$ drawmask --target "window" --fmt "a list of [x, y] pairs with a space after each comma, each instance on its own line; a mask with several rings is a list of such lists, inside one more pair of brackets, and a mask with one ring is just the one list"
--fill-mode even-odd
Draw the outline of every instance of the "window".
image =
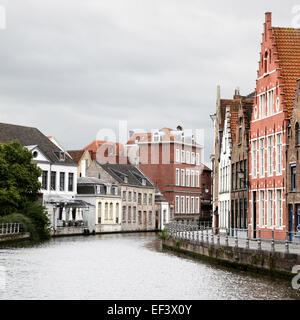
[[181, 152], [181, 163], [185, 163], [185, 152], [183, 149]]
[[153, 134], [153, 142], [159, 142], [160, 140], [160, 136], [158, 132], [157, 132]]
[[252, 172], [253, 178], [256, 178], [257, 176], [257, 141], [253, 141], [252, 144]]
[[179, 170], [177, 167], [176, 172], [176, 186], [179, 186], [180, 184], [180, 178], [179, 173], [180, 175]]
[[126, 191], [123, 191], [122, 196], [123, 194], [122, 199], [124, 201], [126, 201], [127, 196]]
[[188, 150], [186, 153], [186, 163], [189, 164], [190, 164], [190, 153]]
[[151, 225], [152, 225], [152, 211], [149, 211], [148, 214], [148, 224]]
[[193, 151], [191, 154], [191, 164], [194, 165], [195, 163], [195, 154]]
[[180, 150], [178, 149], [176, 149], [176, 163], [180, 163]]
[[178, 213], [180, 212], [179, 207], [179, 196], [176, 196], [175, 201], [175, 212]]
[[147, 194], [143, 194], [143, 204], [146, 205], [147, 205]]
[[138, 193], [138, 204], [141, 205], [141, 197], [142, 197], [141, 193]]
[[269, 136], [271, 137], [268, 137], [268, 147], [267, 151], [268, 161], [268, 175], [271, 176], [273, 175], [273, 136]]
[[136, 207], [134, 207], [133, 210], [133, 221], [135, 224], [136, 220]]
[[267, 108], [267, 112], [268, 116], [269, 116], [273, 115], [274, 111], [274, 90], [268, 92]]
[[110, 220], [113, 220], [113, 205], [114, 204], [110, 203], [110, 209], [109, 216]]
[[[108, 203], [105, 203], [105, 220], [108, 220]], [[125, 209], [126, 211], [126, 208]]]
[[279, 97], [277, 97], [276, 104], [276, 112], [279, 112], [280, 105], [280, 101]]
[[166, 223], [167, 219], [166, 214], [167, 216], [167, 214], [166, 210], [163, 210], [163, 223]]
[[295, 132], [296, 144], [297, 146], [300, 145], [300, 131], [299, 124], [297, 121], [295, 128]]
[[196, 187], [200, 187], [200, 175], [199, 171], [196, 171]]
[[153, 195], [151, 194], [149, 194], [149, 205], [153, 205]]
[[126, 206], [123, 206], [122, 215], [122, 220], [125, 224], [126, 220]]
[[198, 153], [196, 153], [196, 165], [200, 165], [200, 154]]
[[185, 213], [185, 198], [183, 195], [181, 198], [181, 213]]
[[186, 170], [186, 186], [189, 187], [190, 185], [190, 170]]
[[277, 217], [276, 222], [278, 227], [281, 227], [283, 225], [282, 208], [282, 190], [277, 190], [276, 195], [276, 202], [277, 200], [276, 207]]
[[190, 210], [191, 214], [194, 214], [195, 213], [194, 202], [194, 197], [191, 197], [191, 206]]
[[259, 207], [260, 215], [260, 225], [263, 226], [265, 225], [265, 195], [264, 191], [260, 191], [260, 209]]
[[64, 172], [60, 172], [60, 191], [65, 191], [65, 174]]
[[133, 202], [136, 202], [137, 200], [137, 194], [135, 191], [133, 194]]
[[44, 190], [48, 190], [48, 171], [43, 171], [42, 176], [42, 189]]
[[260, 140], [260, 148], [259, 153], [260, 161], [259, 159], [260, 171], [260, 175], [261, 177], [264, 176], [265, 172], [265, 155], [264, 157], [265, 153], [265, 139], [263, 138], [261, 139]]
[[185, 186], [185, 171], [183, 168], [181, 171], [181, 186]]
[[196, 197], [195, 200], [195, 209], [197, 215], [199, 212], [199, 197]]
[[282, 134], [277, 134], [276, 139], [277, 137], [276, 156], [276, 160], [277, 158], [276, 164], [277, 162], [276, 170], [277, 174], [281, 174], [282, 170], [282, 138]]
[[131, 207], [128, 207], [128, 223], [131, 223]]
[[191, 187], [195, 187], [195, 173], [192, 169], [191, 174]]
[[142, 222], [142, 213], [140, 210], [138, 213], [138, 222], [141, 226]]
[[242, 138], [242, 129], [243, 128], [239, 127], [238, 139], [238, 143], [241, 144]]
[[51, 186], [51, 190], [56, 190], [56, 172], [52, 171], [51, 174], [51, 182], [50, 180]]
[[128, 202], [131, 202], [132, 200], [132, 192], [129, 191], [128, 194]]
[[74, 173], [69, 173], [68, 176], [68, 191], [73, 192], [74, 190]]
[[266, 50], [265, 54], [264, 63], [264, 73], [268, 73], [268, 53]]
[[273, 226], [273, 191], [268, 191], [268, 226]]
[[296, 165], [291, 165], [290, 169], [291, 167], [291, 191], [296, 191]]
[[186, 213], [189, 214], [190, 212], [190, 199], [187, 195], [186, 200]]

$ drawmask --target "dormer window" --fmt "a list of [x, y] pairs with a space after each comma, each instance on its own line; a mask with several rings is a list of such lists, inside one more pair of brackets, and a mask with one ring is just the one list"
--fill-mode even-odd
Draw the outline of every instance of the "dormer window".
[[111, 194], [111, 188], [112, 187], [108, 186], [106, 188], [106, 194], [109, 194], [107, 195]]
[[157, 132], [153, 134], [153, 142], [159, 142], [160, 141], [160, 137], [159, 132]]
[[128, 177], [124, 176], [124, 183], [128, 183]]
[[142, 185], [145, 186], [146, 184], [146, 179], [142, 179]]
[[99, 185], [97, 185], [96, 188], [96, 193], [99, 194], [101, 193], [101, 189]]
[[192, 136], [192, 145], [196, 144], [195, 143], [195, 138], [193, 134]]
[[33, 153], [33, 158], [37, 158], [38, 157], [38, 153], [39, 152], [35, 151]]
[[59, 152], [55, 152], [55, 154], [60, 162], [64, 162], [65, 160], [65, 152], [61, 151]]

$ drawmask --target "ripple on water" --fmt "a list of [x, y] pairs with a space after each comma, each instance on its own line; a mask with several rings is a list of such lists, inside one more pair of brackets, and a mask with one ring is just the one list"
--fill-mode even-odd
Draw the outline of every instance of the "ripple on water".
[[292, 290], [288, 282], [257, 276], [243, 272], [237, 272], [161, 251], [160, 241], [156, 240], [155, 234], [124, 234], [122, 235], [102, 235], [91, 237], [58, 238], [39, 245], [27, 245], [23, 247], [5, 248], [0, 249], [0, 265], [5, 266], [7, 271], [6, 282], [6, 289], [0, 292], [0, 299], [134, 299], [167, 299], [171, 300], [236, 299], [300, 299], [299, 293]]

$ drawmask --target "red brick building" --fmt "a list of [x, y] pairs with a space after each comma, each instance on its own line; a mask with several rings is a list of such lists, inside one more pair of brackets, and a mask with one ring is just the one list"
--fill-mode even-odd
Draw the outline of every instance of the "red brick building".
[[187, 136], [180, 126], [175, 130], [164, 128], [156, 132], [150, 133], [136, 133], [132, 135], [127, 145], [127, 149], [131, 162], [138, 164], [140, 168], [152, 181], [170, 203], [171, 218], [175, 218], [175, 220], [182, 220], [197, 221], [203, 213], [210, 217], [211, 215], [211, 170], [201, 163], [202, 151], [202, 146], [197, 144], [193, 135]]
[[272, 13], [267, 13], [262, 38], [261, 49], [254, 104], [250, 127], [249, 182], [249, 229], [251, 237], [257, 238], [259, 230], [262, 238], [270, 238], [274, 229], [276, 238], [285, 239], [285, 233], [288, 229], [288, 219], [286, 209], [286, 170], [287, 131], [291, 114], [295, 92], [297, 78], [300, 78], [300, 29], [272, 27]]

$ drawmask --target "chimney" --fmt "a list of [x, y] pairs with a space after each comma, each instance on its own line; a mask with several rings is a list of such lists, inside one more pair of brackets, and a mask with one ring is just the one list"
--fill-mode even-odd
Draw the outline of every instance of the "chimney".
[[177, 127], [177, 131], [183, 131], [183, 130], [182, 126], [178, 125]]
[[272, 12], [266, 12], [265, 15], [265, 21], [266, 27], [266, 31], [272, 27]]
[[234, 97], [235, 101], [236, 100], [241, 98], [240, 92], [240, 88], [238, 86], [235, 90]]

